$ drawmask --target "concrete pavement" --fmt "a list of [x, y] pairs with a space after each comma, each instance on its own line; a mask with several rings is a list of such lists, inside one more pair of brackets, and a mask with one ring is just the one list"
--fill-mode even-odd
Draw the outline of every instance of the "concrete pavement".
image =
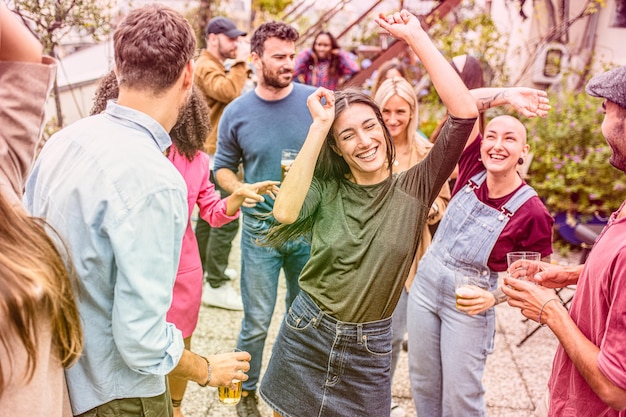
[[[489, 356], [483, 381], [486, 391], [485, 399], [488, 407], [488, 417], [529, 417], [538, 403], [543, 397], [551, 368], [552, 360], [558, 342], [548, 328], [541, 328], [521, 346], [517, 346], [524, 336], [538, 325], [534, 322], [524, 321], [519, 310], [504, 304], [496, 307], [497, 327], [494, 352]], [[214, 308], [202, 307], [198, 327], [192, 339], [192, 350], [202, 354], [211, 354], [236, 345], [243, 313]], [[202, 388], [193, 383], [189, 383], [182, 408], [186, 417], [237, 417], [235, 407], [222, 405], [217, 399], [217, 388]], [[393, 399], [405, 409], [407, 417], [417, 417], [411, 397], [408, 376], [407, 355], [403, 352], [396, 373], [392, 389]], [[284, 292], [283, 280], [263, 358], [264, 370], [271, 353], [272, 342], [278, 330], [285, 308], [283, 300]], [[234, 242], [229, 266], [239, 271], [239, 235]], [[272, 417], [272, 410], [260, 399], [259, 409], [263, 417]], [[559, 263], [569, 263], [568, 260], [557, 256]], [[233, 283], [238, 292], [238, 277]]]

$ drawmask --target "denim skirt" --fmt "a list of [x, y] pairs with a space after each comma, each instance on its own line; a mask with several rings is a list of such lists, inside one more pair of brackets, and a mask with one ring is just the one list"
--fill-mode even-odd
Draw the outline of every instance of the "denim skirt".
[[260, 387], [260, 395], [272, 409], [284, 417], [310, 417], [314, 416], [351, 417], [380, 417], [389, 416], [391, 400], [391, 379], [390, 375], [391, 353], [391, 318], [367, 323], [348, 323], [339, 321], [324, 313], [305, 292], [301, 290], [286, 314], [273, 348], [271, 358]]

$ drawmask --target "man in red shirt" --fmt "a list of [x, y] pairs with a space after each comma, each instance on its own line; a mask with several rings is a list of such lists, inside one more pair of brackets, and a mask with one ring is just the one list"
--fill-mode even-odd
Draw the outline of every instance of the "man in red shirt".
[[[525, 316], [548, 326], [560, 341], [553, 364], [552, 372], [548, 384], [549, 396], [546, 405], [548, 410], [536, 410], [536, 416], [581, 417], [626, 417], [626, 313], [626, 201], [611, 217], [608, 224], [596, 242], [589, 257], [584, 265], [573, 267], [557, 267], [547, 264], [538, 265], [541, 270], [533, 277], [538, 285], [516, 279], [505, 279], [504, 291], [509, 298], [509, 305], [519, 307]], [[586, 88], [588, 94], [605, 99], [603, 106], [605, 116], [602, 126], [602, 132], [613, 152], [609, 162], [618, 169], [626, 173], [626, 65], [592, 78]], [[569, 311], [560, 303], [553, 289], [577, 283], [576, 292]]]

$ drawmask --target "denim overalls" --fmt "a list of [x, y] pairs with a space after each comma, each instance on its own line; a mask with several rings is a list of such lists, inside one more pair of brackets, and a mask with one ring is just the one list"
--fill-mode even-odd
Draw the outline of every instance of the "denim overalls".
[[450, 416], [462, 417], [485, 416], [486, 410], [483, 397], [484, 389], [481, 382], [487, 355], [492, 352], [495, 329], [495, 314], [493, 308], [473, 317], [456, 310], [454, 268], [461, 266], [469, 266], [479, 270], [490, 291], [496, 289], [498, 274], [486, 266], [492, 250], [509, 219], [528, 199], [537, 194], [529, 185], [522, 186], [500, 210], [488, 206], [479, 200], [474, 191], [482, 185], [486, 177], [486, 170], [473, 177], [465, 187], [452, 198], [432, 242], [418, 266], [416, 277], [410, 290], [408, 303], [409, 365], [412, 393], [418, 415], [431, 417]]

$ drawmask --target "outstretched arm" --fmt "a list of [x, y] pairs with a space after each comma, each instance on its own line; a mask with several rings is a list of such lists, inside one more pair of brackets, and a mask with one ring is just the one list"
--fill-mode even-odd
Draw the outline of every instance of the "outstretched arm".
[[296, 220], [299, 214], [310, 186], [318, 156], [334, 120], [335, 106], [335, 100], [333, 92], [321, 87], [308, 97], [307, 104], [313, 119], [306, 140], [296, 158], [284, 180], [276, 197], [273, 209], [273, 215], [278, 222], [290, 224]]
[[273, 181], [267, 180], [252, 184], [244, 183], [234, 191], [231, 195], [226, 198], [226, 214], [230, 216], [234, 215], [244, 203], [247, 200], [254, 202], [253, 204], [264, 201], [263, 194], [267, 194], [270, 198], [274, 198], [278, 190], [279, 181]]
[[470, 92], [475, 99], [478, 110], [482, 112], [494, 107], [505, 105], [510, 105], [520, 114], [527, 117], [545, 117], [550, 107], [546, 91], [524, 87], [510, 87], [508, 88], [482, 88], [470, 90]]
[[386, 17], [382, 14], [375, 20], [377, 24], [397, 38], [404, 40], [416, 54], [426, 69], [440, 97], [451, 115], [461, 118], [469, 119], [479, 116], [475, 101], [456, 72], [437, 49], [421, 26], [417, 17], [405, 10], [402, 10]]
[[[506, 105], [510, 105], [519, 113], [527, 117], [545, 117], [550, 107], [546, 91], [523, 87], [510, 87], [508, 88], [481, 88], [470, 90], [470, 93], [475, 99], [479, 112], [483, 112], [491, 108]], [[478, 122], [473, 132], [466, 144], [466, 148], [478, 138]]]

